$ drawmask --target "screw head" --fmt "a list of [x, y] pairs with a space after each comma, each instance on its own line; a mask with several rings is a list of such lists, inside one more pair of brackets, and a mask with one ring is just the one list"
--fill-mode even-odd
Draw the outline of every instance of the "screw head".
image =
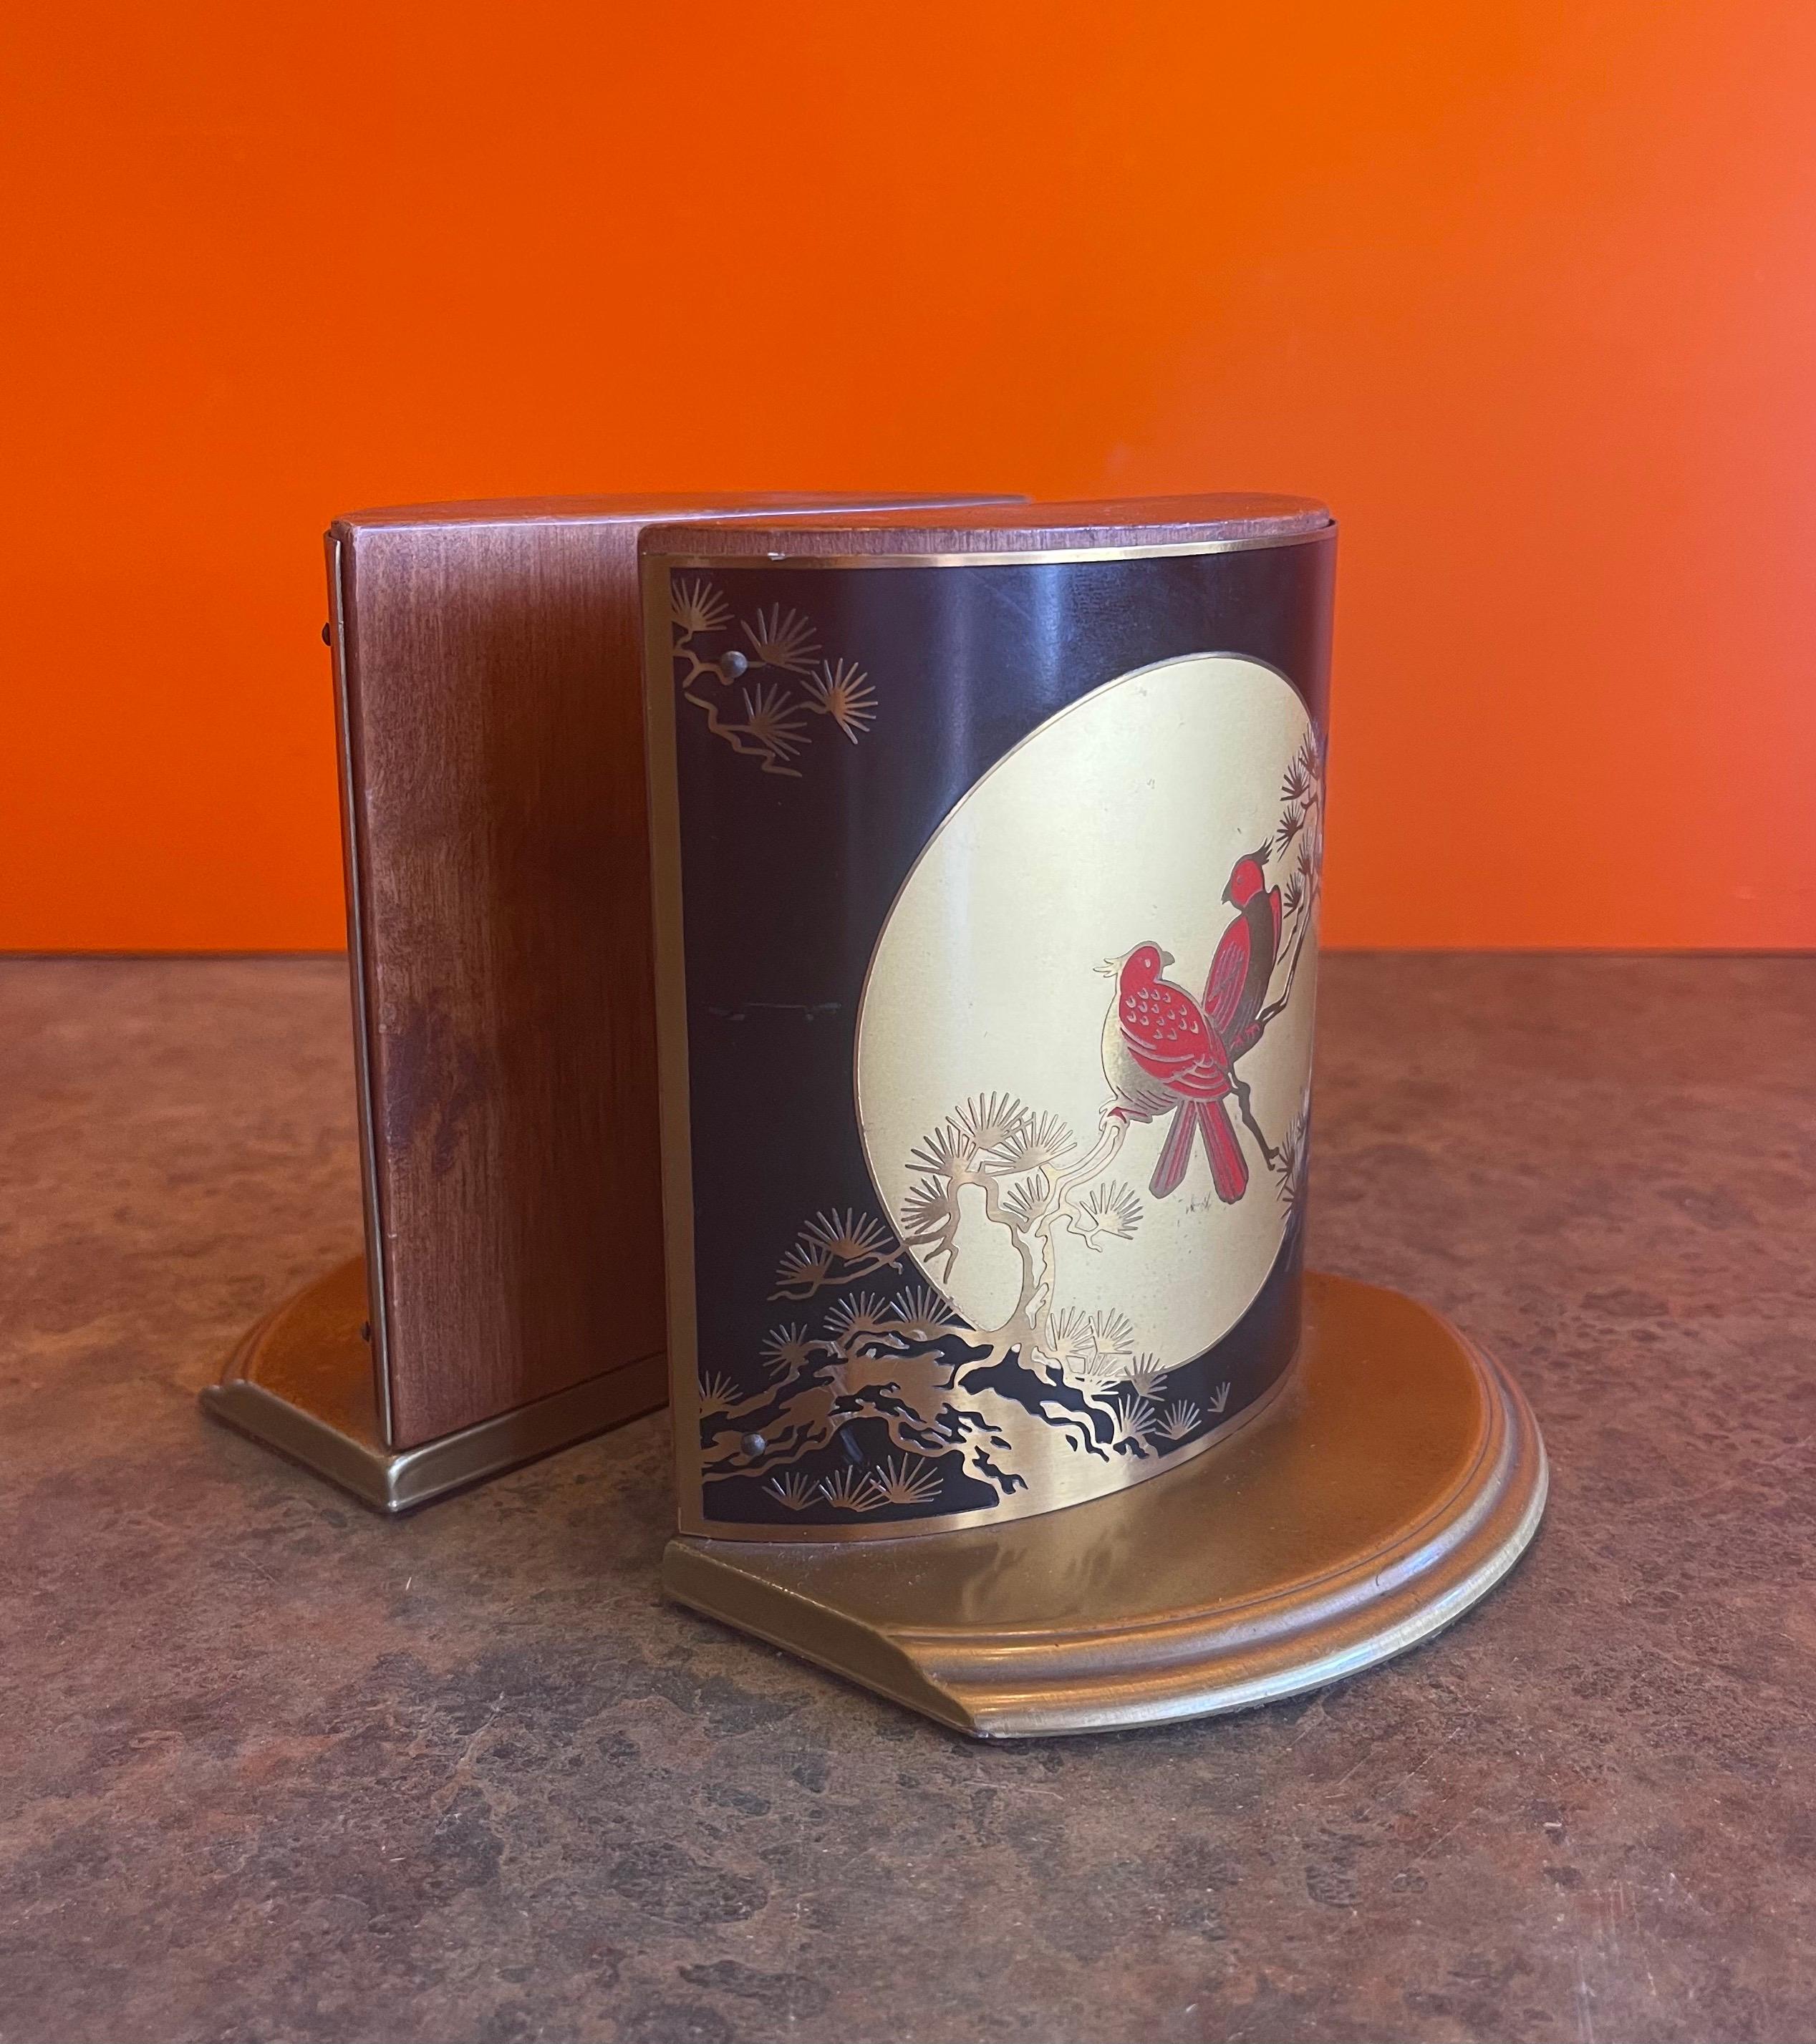
[[746, 655], [738, 650], [732, 649], [722, 655], [718, 663], [718, 670], [724, 679], [729, 682], [735, 682], [742, 677], [748, 669], [749, 663]]
[[768, 1445], [764, 1436], [760, 1433], [752, 1433], [743, 1435], [741, 1445], [743, 1451], [748, 1458], [755, 1458], [764, 1453]]

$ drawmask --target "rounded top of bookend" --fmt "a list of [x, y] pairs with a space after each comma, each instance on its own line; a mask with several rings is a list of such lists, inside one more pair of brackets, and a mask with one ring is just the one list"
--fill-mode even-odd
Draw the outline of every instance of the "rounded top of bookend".
[[1328, 508], [1313, 499], [1250, 492], [1162, 498], [880, 509], [856, 513], [811, 513], [782, 521], [760, 514], [711, 520], [679, 529], [657, 525], [644, 533], [645, 555], [716, 560], [914, 561], [974, 556], [1054, 558], [1083, 554], [1115, 555], [1242, 548], [1293, 544], [1329, 535], [1334, 525]]

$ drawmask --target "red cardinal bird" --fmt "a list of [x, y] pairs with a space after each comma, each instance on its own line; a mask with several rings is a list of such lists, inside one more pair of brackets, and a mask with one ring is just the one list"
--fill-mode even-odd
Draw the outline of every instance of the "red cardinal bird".
[[1160, 976], [1173, 957], [1148, 943], [1104, 969], [1118, 977], [1118, 992], [1106, 1016], [1102, 1039], [1103, 1066], [1117, 1104], [1113, 1111], [1144, 1122], [1171, 1112], [1175, 1118], [1150, 1184], [1154, 1197], [1164, 1197], [1179, 1185], [1189, 1163], [1194, 1131], [1201, 1132], [1216, 1192], [1226, 1204], [1239, 1201], [1248, 1185], [1248, 1166], [1223, 1101], [1232, 1090], [1229, 1056], [1222, 1038], [1190, 994]]
[[1266, 844], [1237, 860], [1222, 898], [1237, 909], [1237, 915], [1218, 943], [1206, 982], [1203, 1006], [1207, 1023], [1222, 1039], [1232, 1065], [1256, 1045], [1262, 1032], [1259, 1019], [1277, 962], [1282, 928], [1282, 904], [1279, 888], [1267, 889], [1262, 864], [1268, 847]]

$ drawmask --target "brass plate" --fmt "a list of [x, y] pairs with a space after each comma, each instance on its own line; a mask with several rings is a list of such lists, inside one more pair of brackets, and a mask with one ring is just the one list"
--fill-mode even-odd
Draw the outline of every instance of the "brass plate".
[[209, 1415], [315, 1471], [381, 1512], [398, 1514], [631, 1420], [662, 1405], [667, 1398], [666, 1362], [660, 1353], [412, 1449], [392, 1450], [381, 1432], [371, 1350], [364, 1332], [369, 1310], [365, 1259], [357, 1256], [306, 1287], [248, 1331], [229, 1358], [218, 1383], [203, 1388], [200, 1403]]
[[873, 1543], [782, 1543], [677, 1537], [666, 1551], [663, 1581], [668, 1595], [979, 1738], [1045, 1736], [1141, 1726], [1241, 1709], [1341, 1678], [1414, 1645], [1459, 1616], [1506, 1574], [1535, 1532], [1547, 1495], [1546, 1457], [1531, 1410], [1509, 1377], [1440, 1316], [1401, 1293], [1314, 1273], [1306, 1277], [1306, 1327], [1291, 1389], [1268, 1418], [1179, 1470], [1110, 1496], [1006, 1526]]

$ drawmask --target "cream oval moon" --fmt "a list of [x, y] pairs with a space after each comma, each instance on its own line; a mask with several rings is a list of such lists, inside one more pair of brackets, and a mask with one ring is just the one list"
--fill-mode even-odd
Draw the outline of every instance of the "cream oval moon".
[[[1239, 910], [1223, 897], [1238, 860], [1274, 839], [1285, 781], [1314, 740], [1303, 704], [1281, 674], [1243, 657], [1199, 654], [1137, 670], [1106, 684], [1041, 725], [983, 776], [943, 821], [904, 882], [871, 958], [859, 1016], [855, 1090], [871, 1178], [918, 1267], [974, 1328], [998, 1328], [1029, 1306], [1048, 1346], [1062, 1350], [1067, 1329], [1118, 1316], [1125, 1341], [1164, 1371], [1198, 1355], [1229, 1331], [1263, 1285], [1283, 1243], [1288, 1211], [1256, 1133], [1275, 1145], [1303, 1108], [1310, 1074], [1316, 936], [1306, 944], [1289, 996], [1235, 1067], [1248, 1093], [1246, 1118], [1235, 1093], [1183, 1111], [1225, 1116], [1247, 1176], [1238, 1197], [1219, 1191], [1205, 1133], [1195, 1132], [1183, 1175], [1159, 1197], [1153, 1189], [1177, 1116], [1149, 1105], [1148, 1118], [1114, 1114], [1117, 1017], [1133, 993], [1119, 969], [1145, 945], [1168, 955], [1153, 1012], [1198, 1032], [1170, 988], [1210, 1015], [1211, 961]], [[1109, 1167], [1065, 1189], [1067, 1210], [1035, 1231], [1025, 1224], [1075, 1166], [1101, 1156]], [[1072, 1147], [1018, 1173], [1009, 1167], [1068, 1137]], [[1271, 850], [1270, 886], [1291, 859]]]

